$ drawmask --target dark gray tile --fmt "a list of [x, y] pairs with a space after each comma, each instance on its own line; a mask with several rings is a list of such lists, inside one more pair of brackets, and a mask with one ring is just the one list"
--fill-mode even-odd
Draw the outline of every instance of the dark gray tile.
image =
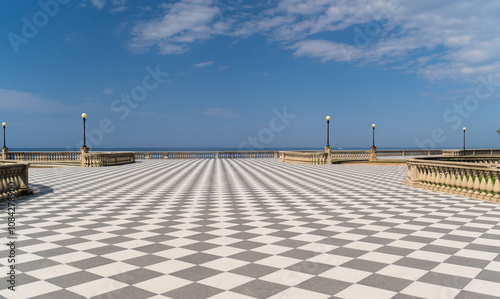
[[470, 258], [457, 256], [453, 256], [444, 261], [446, 262], [444, 263], [448, 263], [466, 266], [480, 268], [484, 268], [491, 262], [485, 260]]
[[104, 265], [116, 262], [113, 260], [101, 257], [97, 256], [99, 257], [94, 257], [70, 263], [68, 265], [84, 270]]
[[355, 258], [365, 254], [369, 252], [367, 251], [349, 248], [342, 247], [338, 247], [340, 248], [337, 248], [328, 252], [330, 254], [338, 255], [343, 256], [351, 257]]
[[293, 249], [279, 254], [279, 256], [283, 256], [292, 258], [305, 260], [313, 257], [322, 253], [318, 252], [299, 249]]
[[45, 294], [40, 296], [32, 297], [34, 299], [85, 299], [85, 297], [79, 295], [74, 293], [67, 290], [62, 289], [57, 291]]
[[334, 295], [338, 293], [351, 285], [351, 283], [320, 277], [314, 277], [303, 282], [295, 287], [317, 292], [318, 292], [330, 295]]
[[75, 250], [69, 248], [63, 247], [58, 247], [60, 248], [56, 248], [42, 251], [36, 252], [36, 255], [44, 257], [50, 257], [75, 252]]
[[153, 264], [160, 263], [169, 259], [161, 257], [153, 254], [147, 254], [149, 255], [145, 255], [122, 261], [125, 263], [131, 264], [140, 267], [146, 267]]
[[[488, 270], [483, 270], [474, 278], [493, 282], [500, 283], [500, 272]], [[500, 293], [499, 294], [500, 296]]]
[[131, 286], [128, 286], [114, 291], [99, 295], [99, 296], [92, 297], [92, 299], [111, 299], [113, 298], [128, 299], [149, 298], [154, 296], [157, 294], [146, 291], [142, 289]]
[[217, 275], [218, 274], [222, 272], [209, 268], [201, 266], [195, 266], [190, 268], [189, 268], [178, 271], [170, 274], [171, 275], [182, 278], [192, 281], [198, 281], [208, 277]]
[[190, 263], [199, 265], [219, 258], [221, 257], [204, 253], [196, 253], [190, 255], [179, 258], [178, 259], [182, 261]]
[[40, 259], [32, 261], [28, 262], [22, 263], [16, 265], [16, 269], [26, 273], [27, 272], [36, 270], [53, 266], [60, 264], [56, 262], [49, 259]]
[[463, 289], [472, 279], [454, 275], [450, 275], [432, 272], [428, 272], [428, 273], [421, 277], [418, 281], [424, 282], [432, 284], [460, 289]]
[[302, 261], [287, 268], [286, 269], [288, 270], [305, 273], [314, 275], [318, 275], [324, 272], [333, 268], [333, 266], [325, 264], [315, 262], [311, 261]]
[[354, 259], [343, 264], [340, 266], [347, 268], [360, 270], [370, 272], [376, 272], [383, 268], [387, 266], [388, 265], [384, 263], [380, 263], [366, 260], [356, 259]]
[[263, 253], [250, 251], [243, 251], [245, 252], [238, 253], [228, 257], [232, 258], [249, 262], [254, 262], [265, 258], [271, 256], [271, 255]]
[[228, 246], [249, 250], [266, 245], [262, 243], [250, 241], [243, 241], [235, 243], [228, 245]]
[[212, 249], [219, 246], [219, 245], [214, 244], [205, 242], [198, 242], [189, 245], [183, 246], [183, 248], [200, 252]]
[[236, 274], [240, 274], [246, 276], [257, 278], [261, 277], [279, 270], [278, 268], [271, 267], [263, 265], [255, 264], [254, 265], [253, 263], [228, 271]]
[[101, 279], [102, 277], [89, 272], [83, 271], [79, 271], [81, 272], [77, 272], [57, 277], [49, 279], [47, 279], [47, 281], [53, 284], [62, 288], [68, 288], [76, 285], [81, 284], [95, 280]]
[[125, 250], [124, 248], [112, 245], [107, 245], [105, 246], [97, 247], [95, 248], [86, 250], [86, 252], [96, 255], [103, 255], [111, 253]]
[[391, 291], [395, 292], [399, 292], [405, 288], [413, 282], [413, 281], [394, 277], [377, 274], [373, 274], [358, 282], [360, 284]]
[[151, 245], [147, 245], [139, 247], [134, 248], [134, 250], [135, 250], [147, 253], [152, 253], [167, 250], [173, 248], [172, 246], [169, 246], [161, 244], [149, 244]]
[[288, 288], [287, 286], [282, 285], [270, 282], [260, 280], [256, 279], [245, 284], [239, 286], [231, 290], [231, 291], [245, 295], [257, 298], [267, 298], [280, 292]]
[[144, 281], [160, 276], [164, 275], [163, 274], [158, 272], [142, 268], [138, 268], [140, 269], [137, 269], [122, 273], [109, 277], [112, 279], [131, 285]]
[[454, 298], [457, 299], [499, 299], [500, 297], [500, 296], [491, 296], [467, 291], [463, 290]]
[[161, 295], [163, 295], [175, 299], [201, 299], [210, 297], [223, 292], [223, 290], [204, 285], [203, 284], [193, 283], [177, 289], [168, 292]]
[[420, 269], [425, 270], [430, 270], [440, 264], [436, 262], [425, 260], [406, 257], [405, 257], [394, 263], [394, 264], [407, 267]]

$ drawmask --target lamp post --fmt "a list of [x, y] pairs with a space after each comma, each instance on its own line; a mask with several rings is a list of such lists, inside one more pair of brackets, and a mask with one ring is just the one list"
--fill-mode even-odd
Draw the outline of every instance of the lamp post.
[[6, 133], [5, 129], [6, 131], [6, 124], [4, 121], [2, 124], [3, 128], [4, 138], [4, 143], [3, 148], [6, 148], [6, 136], [5, 131]]
[[331, 117], [330, 116], [326, 116], [327, 124], [327, 143], [326, 147], [330, 147], [329, 142], [329, 131], [330, 121]]
[[372, 162], [378, 161], [377, 160], [376, 152], [375, 141], [375, 129], [376, 125], [374, 124], [372, 124], [372, 144], [370, 157], [369, 161]]
[[5, 135], [6, 124], [4, 121], [2, 124], [3, 128], [4, 138], [4, 143], [2, 149], [2, 160], [6, 160], [7, 158], [7, 154], [8, 148], [6, 146], [6, 133]]
[[466, 144], [465, 146], [466, 138], [466, 127], [463, 127], [463, 156], [465, 156]]
[[372, 147], [375, 147], [375, 129], [376, 125], [374, 124], [372, 124], [373, 132], [372, 137], [373, 135], [373, 140]]
[[83, 147], [86, 148], [86, 137], [85, 133], [86, 129], [85, 127], [87, 115], [88, 114], [84, 113], [81, 115], [83, 119]]

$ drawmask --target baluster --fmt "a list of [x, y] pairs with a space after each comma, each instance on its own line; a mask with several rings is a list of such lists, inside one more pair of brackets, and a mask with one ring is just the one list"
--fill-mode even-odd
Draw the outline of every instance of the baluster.
[[499, 173], [498, 171], [494, 173], [495, 181], [494, 188], [493, 186], [493, 191], [495, 194], [493, 198], [494, 201], [496, 202], [500, 202], [500, 171]]
[[486, 195], [487, 195], [486, 191], [487, 183], [486, 172], [484, 171], [480, 171], [481, 180], [479, 190], [480, 188], [481, 193], [480, 194], [480, 199], [485, 199]]
[[453, 168], [450, 168], [449, 171], [451, 172], [450, 179], [450, 188], [448, 189], [449, 193], [451, 193], [455, 194], [455, 193], [457, 189], [457, 180], [456, 175], [457, 169]]
[[474, 175], [474, 181], [473, 188], [474, 190], [473, 195], [477, 198], [480, 194], [480, 175], [479, 171], [475, 170], [473, 171]]
[[467, 190], [467, 195], [470, 196], [474, 193], [473, 189], [474, 183], [474, 178], [473, 171], [469, 170], [467, 170], [468, 177], [467, 186], [468, 192]]
[[445, 173], [445, 177], [443, 191], [445, 192], [449, 192], [451, 189], [450, 184], [451, 186], [451, 173], [450, 168], [444, 168]]
[[493, 178], [493, 174], [491, 171], [487, 171], [485, 174], [485, 178], [486, 176], [488, 180], [486, 187], [487, 194], [484, 199], [488, 200], [489, 201], [493, 201], [493, 187], [494, 189], [492, 178]]
[[455, 185], [456, 187], [455, 194], [460, 195], [462, 191], [462, 185], [463, 171], [460, 169], [456, 169], [456, 180]]

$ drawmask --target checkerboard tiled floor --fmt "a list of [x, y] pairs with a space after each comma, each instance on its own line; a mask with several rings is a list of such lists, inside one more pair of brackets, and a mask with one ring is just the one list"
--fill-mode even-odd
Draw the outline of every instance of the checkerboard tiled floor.
[[18, 201], [17, 292], [6, 290], [6, 247], [1, 248], [0, 298], [309, 298], [496, 298], [500, 298], [500, 205], [451, 195], [406, 187], [402, 183], [406, 175], [406, 167], [359, 165], [333, 165], [311, 166], [279, 163], [276, 159], [256, 160], [178, 160], [146, 161], [117, 167], [40, 169], [30, 170], [30, 180], [41, 192]]

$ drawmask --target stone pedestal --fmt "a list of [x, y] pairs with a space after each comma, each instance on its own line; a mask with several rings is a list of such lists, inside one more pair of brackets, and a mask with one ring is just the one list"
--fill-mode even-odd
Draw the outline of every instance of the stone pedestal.
[[81, 159], [80, 166], [83, 167], [84, 167], [84, 154], [87, 154], [89, 152], [89, 148], [87, 147], [82, 147], [80, 148], [81, 150]]
[[372, 146], [371, 149], [370, 162], [374, 162], [377, 161], [376, 147], [374, 146]]
[[331, 148], [330, 146], [326, 146], [325, 148], [325, 152], [327, 155], [326, 164], [331, 164], [332, 156], [331, 152]]
[[7, 158], [8, 148], [6, 147], [2, 147], [2, 160], [7, 160]]

